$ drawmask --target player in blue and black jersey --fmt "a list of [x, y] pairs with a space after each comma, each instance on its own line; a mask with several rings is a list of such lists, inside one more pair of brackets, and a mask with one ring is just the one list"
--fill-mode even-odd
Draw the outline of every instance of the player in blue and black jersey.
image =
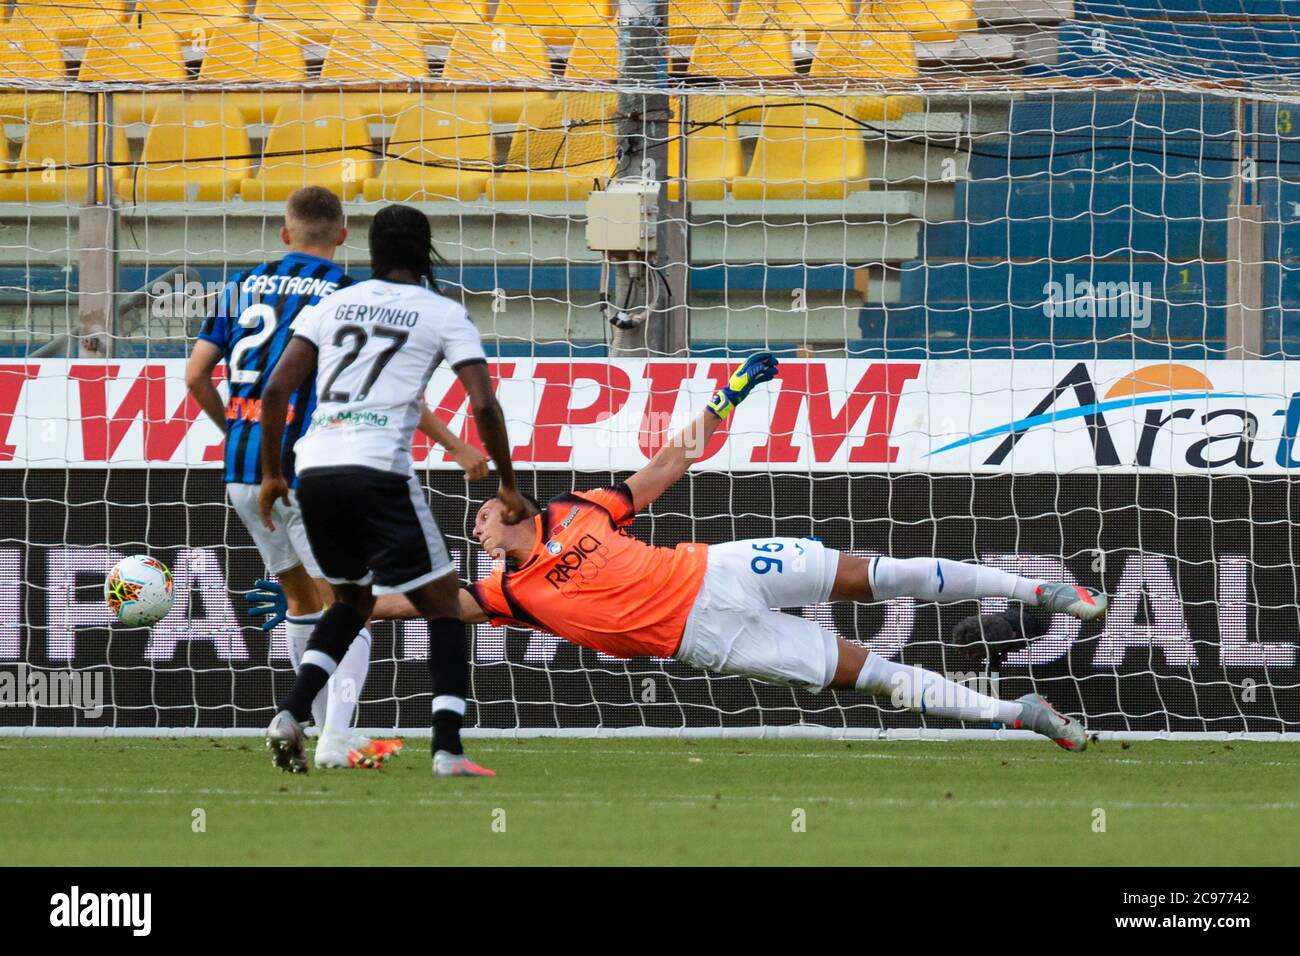
[[[286, 632], [295, 669], [324, 605], [333, 598], [312, 554], [295, 499], [277, 504], [275, 532], [263, 526], [257, 506], [261, 475], [261, 392], [293, 333], [292, 324], [303, 309], [353, 281], [332, 258], [347, 236], [341, 202], [330, 190], [309, 186], [290, 195], [280, 236], [288, 250], [283, 258], [234, 273], [227, 282], [202, 326], [187, 365], [187, 386], [207, 415], [225, 431], [224, 475], [228, 497], [261, 554], [269, 573], [277, 578], [287, 602]], [[370, 634], [363, 629], [313, 708], [313, 718], [322, 731], [315, 755], [317, 766], [374, 766], [387, 756], [387, 742], [366, 740], [351, 734], [352, 717], [367, 675], [370, 658]], [[294, 445], [308, 428], [315, 403], [315, 381], [309, 378], [292, 397], [283, 442], [284, 474], [295, 488]], [[487, 457], [458, 439], [426, 408], [419, 428], [449, 451], [471, 478], [487, 476]], [[224, 360], [229, 398], [224, 401], [213, 380], [213, 370]]]

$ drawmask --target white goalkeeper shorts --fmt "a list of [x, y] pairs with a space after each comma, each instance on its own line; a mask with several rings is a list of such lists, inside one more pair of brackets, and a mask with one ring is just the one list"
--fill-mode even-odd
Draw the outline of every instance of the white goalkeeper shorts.
[[262, 524], [259, 505], [260, 485], [236, 483], [228, 483], [227, 493], [232, 506], [251, 536], [269, 573], [274, 576], [301, 564], [313, 578], [320, 578], [322, 574], [312, 552], [300, 510], [291, 489], [288, 503], [283, 499], [278, 500], [273, 509], [274, 532]]
[[825, 603], [832, 593], [840, 554], [812, 539], [772, 538], [740, 541], [709, 547], [706, 574], [684, 629], [682, 641], [675, 657], [691, 666], [726, 675], [744, 676], [767, 682], [822, 691], [832, 681], [838, 662], [837, 637], [813, 621], [774, 610]]

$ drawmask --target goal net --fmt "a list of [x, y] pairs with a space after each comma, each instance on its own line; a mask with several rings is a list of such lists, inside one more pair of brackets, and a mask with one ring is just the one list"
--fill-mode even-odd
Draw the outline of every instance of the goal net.
[[[1006, 602], [936, 606], [910, 600], [788, 609], [888, 657], [927, 667], [1009, 699], [1035, 690], [1103, 734], [1300, 734], [1300, 595], [1293, 474], [1300, 461], [1300, 159], [1300, 17], [1283, 0], [596, 0], [8, 0], [0, 21], [0, 732], [250, 733], [265, 726], [292, 677], [283, 630], [258, 630], [241, 596], [265, 570], [223, 492], [220, 433], [187, 394], [184, 361], [205, 312], [231, 272], [280, 257], [284, 199], [301, 185], [322, 184], [343, 197], [350, 236], [336, 258], [354, 278], [369, 276], [366, 227], [386, 202], [411, 202], [431, 217], [444, 292], [465, 303], [484, 337], [524, 486], [539, 498], [622, 481], [695, 414], [742, 356], [762, 347], [782, 356], [781, 377], [748, 400], [684, 480], [635, 521], [631, 532], [659, 544], [809, 535], [850, 554], [937, 555], [1105, 589], [1113, 604], [1104, 626], [1057, 618], [1027, 645], [956, 644], [954, 625]], [[670, 660], [609, 658], [542, 632], [475, 626], [469, 727], [500, 733], [962, 734], [983, 729], [912, 714], [851, 693], [814, 693], [697, 672]], [[374, 625], [374, 660], [358, 711], [363, 728], [428, 728], [427, 628], [409, 621]], [[492, 569], [467, 532], [493, 482], [469, 483], [442, 451], [417, 438], [416, 465], [465, 581]], [[177, 602], [152, 630], [115, 626], [101, 592], [107, 569], [136, 552], [157, 556], [174, 570]], [[477, 442], [464, 395], [447, 369], [438, 370], [427, 400], [456, 433]]]

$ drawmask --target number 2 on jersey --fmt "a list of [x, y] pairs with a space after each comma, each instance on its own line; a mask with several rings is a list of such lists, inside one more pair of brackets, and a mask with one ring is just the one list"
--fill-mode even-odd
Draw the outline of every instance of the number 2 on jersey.
[[235, 344], [231, 351], [229, 363], [229, 379], [232, 384], [246, 385], [256, 383], [262, 374], [262, 369], [250, 369], [242, 366], [247, 352], [261, 345], [273, 336], [278, 324], [278, 315], [270, 305], [260, 303], [249, 306], [241, 313], [237, 321], [238, 326], [247, 329], [255, 328], [259, 323], [263, 326], [259, 331], [241, 338]]
[[353, 395], [346, 391], [335, 390], [334, 386], [341, 375], [354, 364], [369, 340], [366, 328], [356, 325], [343, 325], [335, 334], [333, 344], [342, 349], [348, 341], [348, 348], [329, 377], [320, 387], [318, 400], [322, 403], [346, 403], [364, 401], [383, 370], [408, 339], [410, 333], [377, 326], [369, 333], [376, 339], [389, 339], [390, 343], [370, 360], [370, 367], [359, 390]]

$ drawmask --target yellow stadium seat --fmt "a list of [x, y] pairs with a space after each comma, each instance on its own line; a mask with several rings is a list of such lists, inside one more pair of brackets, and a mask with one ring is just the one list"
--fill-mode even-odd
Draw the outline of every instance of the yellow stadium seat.
[[[265, 81], [290, 83], [306, 80], [307, 72], [304, 56], [299, 40], [294, 34], [280, 27], [250, 23], [243, 23], [217, 32], [207, 49], [199, 73], [199, 84], [246, 80], [251, 76]], [[302, 101], [302, 94], [295, 92], [227, 92], [196, 95], [196, 99], [213, 100], [236, 106], [248, 123], [263, 123], [271, 120], [282, 105]]]
[[77, 46], [84, 45], [94, 31], [102, 27], [125, 22], [128, 0], [18, 0], [7, 29], [32, 29], [58, 40], [61, 44]]
[[373, 16], [373, 20], [389, 25], [418, 27], [427, 41], [442, 44], [449, 44], [458, 28], [484, 24], [488, 17], [488, 0], [378, 0]]
[[[27, 117], [26, 136], [17, 161], [17, 168], [26, 172], [14, 172], [6, 177], [0, 176], [0, 202], [58, 202], [78, 204], [85, 201], [89, 176], [85, 165], [91, 161], [90, 132], [84, 99], [39, 107]], [[124, 128], [119, 125], [113, 128], [113, 160], [115, 164], [130, 160]], [[98, 144], [93, 153], [97, 162], [104, 158]], [[97, 173], [101, 191], [106, 186], [102, 170]]]
[[619, 40], [617, 28], [612, 26], [579, 27], [575, 32], [574, 42], [565, 68], [564, 79], [574, 81], [606, 81], [617, 80], [619, 73]]
[[694, 44], [700, 35], [720, 28], [732, 26], [731, 15], [731, 0], [670, 0], [668, 15], [668, 40], [670, 45], [685, 45]]
[[520, 25], [531, 27], [549, 41], [562, 45], [572, 41], [576, 27], [612, 25], [612, 13], [610, 0], [530, 0], [499, 0], [493, 23]]
[[565, 93], [553, 100], [530, 103], [525, 111], [512, 141], [504, 173], [490, 179], [487, 187], [489, 199], [500, 201], [562, 201], [585, 200], [593, 189], [603, 185], [614, 174], [618, 141], [614, 122], [618, 95], [611, 93]]
[[187, 77], [178, 36], [169, 29], [154, 24], [149, 26], [110, 25], [96, 30], [88, 43], [78, 76], [79, 81], [108, 81], [119, 82], [182, 81]]
[[[429, 78], [428, 63], [419, 32], [410, 26], [401, 27], [371, 23], [362, 28], [349, 28], [336, 32], [326, 52], [321, 73], [322, 80], [363, 81], [425, 80]], [[348, 100], [361, 115], [368, 117], [391, 117], [420, 101], [420, 94], [401, 91], [379, 91], [366, 93], [344, 93]]]
[[927, 42], [940, 42], [956, 40], [958, 33], [975, 30], [979, 27], [973, 0], [879, 0], [864, 6], [863, 15], [880, 22], [890, 29], [898, 29], [909, 33], [917, 40]]
[[245, 6], [242, 0], [138, 0], [136, 7], [142, 25], [157, 24], [167, 26], [179, 34], [183, 44], [206, 46], [214, 36], [216, 31], [245, 22], [244, 12]]
[[[178, 35], [169, 28], [156, 23], [143, 27], [119, 24], [99, 28], [92, 35], [87, 45], [77, 80], [141, 83], [158, 82], [179, 82], [186, 79], [187, 73]], [[147, 119], [160, 101], [158, 96], [140, 91], [123, 92], [113, 95], [114, 122], [135, 123]]]
[[755, 26], [746, 28], [731, 27], [702, 33], [693, 48], [688, 68], [689, 75], [735, 78], [740, 77], [793, 77], [796, 71], [792, 55], [790, 36], [781, 30], [767, 27]]
[[[744, 158], [734, 113], [736, 101], [727, 97], [693, 96], [687, 98], [687, 197], [691, 200], [719, 200], [724, 198], [730, 182], [744, 173]], [[670, 181], [680, 177], [680, 110], [675, 100], [669, 127], [668, 174]], [[671, 181], [668, 186], [669, 199], [677, 200], [680, 194], [679, 184]]]
[[860, 20], [853, 31], [828, 33], [819, 42], [809, 74], [814, 77], [841, 77], [855, 79], [912, 79], [919, 75], [915, 42], [910, 34], [901, 31], [882, 29], [878, 22]]
[[[810, 77], [820, 80], [844, 79], [848, 80], [875, 79], [883, 82], [915, 80], [919, 74], [914, 38], [902, 31], [885, 29], [876, 21], [859, 20], [855, 29], [846, 33], [825, 33], [819, 42], [811, 67]], [[897, 95], [859, 96], [850, 98], [848, 111], [857, 119], [865, 121], [900, 118], [909, 108], [916, 109], [914, 97]]]
[[257, 0], [254, 10], [254, 17], [286, 28], [313, 42], [327, 42], [334, 32], [342, 28], [354, 26], [366, 19], [367, 0]]
[[161, 201], [218, 201], [234, 198], [252, 168], [251, 147], [241, 115], [235, 106], [176, 99], [161, 104], [154, 112], [139, 163], [130, 169], [118, 171], [114, 179], [119, 200], [132, 202]]
[[60, 46], [53, 38], [28, 29], [6, 30], [0, 42], [0, 80], [14, 79], [37, 80], [62, 80], [66, 78], [66, 63]]
[[351, 199], [360, 192], [366, 179], [374, 176], [374, 159], [367, 123], [355, 115], [341, 115], [337, 101], [310, 100], [285, 104], [277, 113], [266, 142], [261, 167], [254, 177], [242, 181], [240, 195], [246, 201], [281, 201], [300, 188], [315, 184], [330, 189], [344, 199]]
[[[529, 27], [494, 24], [469, 27], [456, 31], [441, 77], [480, 84], [509, 83], [531, 80], [549, 81], [553, 79], [548, 48], [543, 38]], [[458, 93], [458, 102], [483, 107], [494, 123], [516, 123], [527, 104], [550, 98], [548, 93], [507, 88], [487, 93]]]
[[748, 173], [732, 182], [732, 192], [736, 199], [768, 199], [827, 200], [842, 199], [850, 192], [867, 188], [865, 146], [858, 129], [842, 117], [811, 104], [792, 104], [766, 108], [763, 113], [762, 128]]
[[743, 0], [735, 19], [736, 26], [748, 26], [767, 23], [792, 33], [796, 38], [808, 41], [814, 40], [825, 31], [848, 30], [854, 21], [850, 0]]
[[486, 113], [479, 107], [462, 105], [449, 96], [433, 97], [398, 114], [386, 152], [386, 159], [380, 176], [365, 180], [363, 192], [366, 201], [472, 201], [481, 195], [491, 175], [493, 158], [493, 135]]

